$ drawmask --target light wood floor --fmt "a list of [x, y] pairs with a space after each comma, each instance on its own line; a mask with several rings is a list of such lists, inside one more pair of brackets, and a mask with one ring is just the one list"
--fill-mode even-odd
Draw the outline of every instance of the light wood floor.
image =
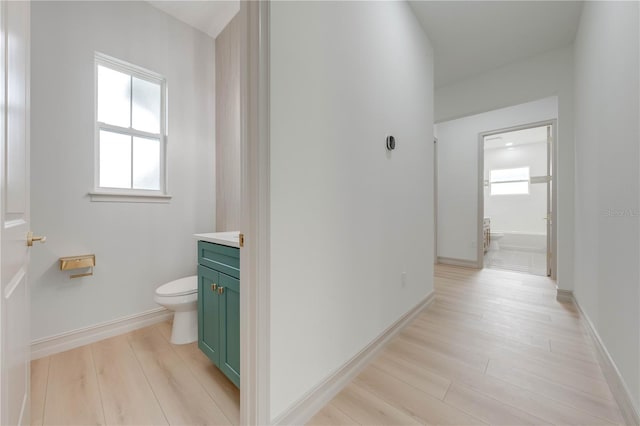
[[31, 367], [31, 420], [34, 425], [212, 425], [239, 423], [239, 391], [211, 362], [197, 347], [196, 343], [185, 345], [173, 345], [169, 343], [171, 328], [169, 322], [157, 325], [72, 350], [33, 361]]
[[513, 425], [544, 424], [567, 425], [597, 425], [624, 424], [623, 419], [606, 383], [596, 359], [593, 345], [574, 305], [556, 302], [554, 282], [544, 277], [487, 269], [481, 271], [438, 265], [435, 279], [436, 301], [387, 346], [379, 357], [310, 421], [310, 425], [392, 424], [397, 425], [422, 424], [455, 425], [490, 424]]
[[[623, 420], [596, 361], [593, 346], [574, 306], [556, 302], [554, 283], [547, 278], [489, 269], [479, 271], [438, 265], [435, 279], [436, 301], [387, 346], [379, 357], [310, 421], [310, 425], [397, 425], [420, 424], [458, 425], [487, 424], [516, 425], [532, 424], [583, 425], [623, 424]], [[156, 425], [237, 424], [239, 420], [239, 392], [199, 350], [195, 344], [179, 346], [169, 344], [170, 324], [161, 324], [32, 362], [32, 422], [39, 425], [104, 424]]]

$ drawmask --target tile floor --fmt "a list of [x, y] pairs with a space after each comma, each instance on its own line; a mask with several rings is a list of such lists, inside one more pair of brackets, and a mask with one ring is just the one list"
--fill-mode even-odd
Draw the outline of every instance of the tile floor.
[[494, 269], [502, 269], [543, 276], [546, 276], [546, 253], [541, 252], [497, 249], [491, 249], [484, 255], [484, 267]]

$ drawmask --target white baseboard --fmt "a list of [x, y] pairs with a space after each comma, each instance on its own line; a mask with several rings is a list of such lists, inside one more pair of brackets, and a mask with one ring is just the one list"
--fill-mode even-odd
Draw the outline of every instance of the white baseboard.
[[560, 302], [574, 302], [573, 293], [569, 290], [565, 290], [561, 289], [556, 286], [557, 293], [556, 296], [556, 300]]
[[443, 257], [437, 257], [437, 264], [444, 264], [454, 266], [464, 267], [469, 268], [478, 269], [478, 262], [460, 259], [451, 258]]
[[33, 360], [68, 350], [141, 328], [169, 319], [173, 313], [162, 306], [151, 310], [95, 325], [74, 330], [45, 338], [34, 340], [31, 345], [31, 359]]
[[375, 339], [342, 366], [309, 391], [289, 409], [275, 419], [272, 423], [276, 425], [282, 425], [305, 424], [367, 366], [387, 343], [434, 301], [436, 292], [432, 292], [413, 308], [386, 329]]
[[[578, 301], [570, 291], [558, 289], [558, 295], [557, 297], [559, 301], [570, 301], [577, 307], [589, 333], [595, 345], [599, 363], [612, 394], [620, 409], [626, 425], [640, 425], [640, 415], [635, 405], [634, 400], [619, 371], [615, 363], [590, 319], [583, 310]], [[568, 299], [560, 300], [560, 292], [563, 292], [563, 297], [568, 297]]]

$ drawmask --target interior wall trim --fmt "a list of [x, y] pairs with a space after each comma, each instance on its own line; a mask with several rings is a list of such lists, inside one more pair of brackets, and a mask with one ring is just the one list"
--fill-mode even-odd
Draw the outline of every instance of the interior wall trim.
[[266, 425], [271, 423], [270, 404], [270, 341], [271, 337], [270, 312], [271, 297], [270, 292], [270, 146], [270, 79], [269, 75], [270, 65], [270, 0], [258, 1], [242, 1], [240, 7], [240, 57], [241, 183], [241, 211], [240, 228], [246, 237], [244, 247], [240, 251], [240, 265], [243, 289], [240, 294], [240, 320], [243, 325], [240, 331], [240, 344], [242, 348], [240, 359], [240, 425]]
[[568, 290], [561, 289], [556, 286], [556, 290], [557, 292], [556, 296], [556, 300], [560, 302], [574, 302], [574, 299], [572, 291]]
[[564, 297], [566, 301], [574, 304], [577, 308], [595, 345], [599, 363], [612, 394], [620, 409], [626, 425], [640, 425], [640, 414], [634, 402], [634, 400], [615, 363], [589, 317], [584, 311], [571, 291], [558, 289], [557, 299], [561, 302], [560, 296]]
[[281, 415], [272, 422], [277, 425], [305, 424], [319, 411], [371, 362], [390, 340], [403, 330], [415, 317], [429, 307], [435, 299], [435, 292], [431, 291], [423, 300], [393, 323], [364, 348], [313, 388]]
[[[529, 123], [527, 124], [508, 127], [480, 133], [478, 136], [478, 184], [477, 188], [478, 202], [477, 231], [477, 260], [476, 267], [480, 269], [483, 267], [484, 253], [482, 242], [483, 238], [484, 204], [484, 166], [485, 168], [484, 141], [485, 137], [513, 131], [522, 130], [545, 126], [551, 126], [551, 134], [548, 134], [547, 162], [551, 161], [551, 169], [547, 171], [550, 176], [558, 176], [557, 168], [558, 166], [558, 151], [557, 153], [558, 127], [557, 118]], [[549, 237], [547, 241], [547, 263], [546, 268], [553, 280], [556, 280], [557, 270], [557, 259], [558, 247], [557, 236], [558, 232], [557, 207], [557, 179], [551, 179], [551, 187], [547, 190], [547, 209], [551, 214], [551, 225], [548, 233]], [[551, 195], [549, 199], [549, 190]]]
[[151, 310], [90, 326], [39, 339], [34, 340], [31, 345], [31, 359], [33, 360], [72, 349], [122, 334], [167, 320], [171, 317], [172, 312], [163, 307], [159, 307]]
[[452, 258], [437, 256], [437, 264], [443, 264], [463, 267], [477, 269], [481, 269], [476, 261], [472, 261], [468, 260]]

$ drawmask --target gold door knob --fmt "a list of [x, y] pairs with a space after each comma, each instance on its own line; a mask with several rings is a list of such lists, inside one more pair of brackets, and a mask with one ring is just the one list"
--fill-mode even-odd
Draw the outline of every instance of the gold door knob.
[[222, 295], [224, 292], [224, 287], [219, 287], [218, 290], [218, 294]]
[[40, 241], [41, 243], [45, 243], [46, 241], [46, 236], [33, 236], [33, 232], [29, 231], [27, 235], [27, 246], [31, 247], [32, 246], [34, 241]]
[[218, 287], [217, 284], [213, 283], [211, 286], [212, 291], [216, 292], [214, 291], [216, 291]]

